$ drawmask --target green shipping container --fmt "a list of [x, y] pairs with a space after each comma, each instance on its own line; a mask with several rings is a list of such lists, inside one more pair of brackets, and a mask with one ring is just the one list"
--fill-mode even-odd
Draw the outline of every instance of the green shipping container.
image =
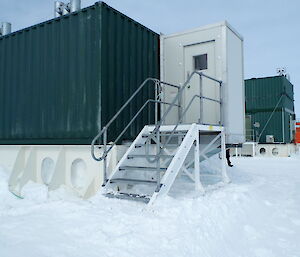
[[[293, 115], [287, 112], [281, 111], [274, 111], [273, 116], [271, 112], [265, 112], [247, 113], [246, 118], [247, 116], [253, 125], [257, 121], [260, 125], [259, 129], [254, 127], [255, 126], [249, 127], [248, 122], [246, 125], [247, 136], [247, 140], [251, 141], [256, 139], [260, 137], [259, 143], [266, 143], [266, 135], [273, 135], [275, 143], [289, 143], [294, 139], [293, 134], [294, 134], [292, 125]], [[264, 128], [266, 124], [266, 128]]]
[[[245, 80], [246, 118], [246, 127], [247, 139], [252, 141], [253, 140], [258, 141], [258, 137], [260, 143], [266, 143], [266, 135], [273, 135], [275, 142], [282, 143], [289, 143], [293, 141], [294, 128], [293, 127], [293, 120], [295, 119], [294, 110], [294, 99], [293, 86], [285, 76], [277, 76], [271, 77]], [[253, 123], [259, 123], [259, 127], [255, 127]]]
[[[159, 78], [159, 35], [110, 7], [101, 1], [94, 5], [74, 13], [57, 18], [16, 32], [0, 38], [0, 144], [90, 144], [93, 138], [120, 108], [143, 81], [149, 77]], [[153, 97], [154, 88], [149, 86], [145, 88], [112, 126], [108, 135], [108, 140], [114, 140], [120, 133], [129, 121], [146, 100]], [[146, 124], [153, 122], [154, 117], [153, 108], [149, 107], [125, 135], [123, 139], [132, 140], [142, 128]]]
[[257, 78], [245, 80], [245, 88], [246, 112], [253, 112], [262, 111], [266, 112], [270, 111], [272, 112], [277, 104], [277, 109], [280, 110], [283, 108], [286, 108], [294, 113], [294, 99], [293, 86], [285, 76], [274, 76], [276, 77]]

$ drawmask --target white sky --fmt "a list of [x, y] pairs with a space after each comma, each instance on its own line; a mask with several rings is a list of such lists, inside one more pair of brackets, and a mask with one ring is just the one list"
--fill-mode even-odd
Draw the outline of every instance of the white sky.
[[[227, 20], [244, 38], [245, 66], [245, 78], [271, 76], [276, 75], [276, 68], [281, 67], [286, 67], [291, 77], [291, 81], [294, 85], [295, 97], [295, 107], [299, 118], [300, 116], [300, 40], [300, 0], [263, 0], [208, 0], [204, 1], [200, 0], [190, 0], [188, 1], [178, 0], [107, 0], [105, 2], [120, 11], [155, 31], [166, 34], [176, 32], [224, 20]], [[0, 0], [0, 21], [10, 21], [13, 25], [13, 30], [17, 30], [49, 19], [53, 18], [53, 5], [54, 0]], [[96, 0], [82, 0], [83, 7], [94, 4]]]

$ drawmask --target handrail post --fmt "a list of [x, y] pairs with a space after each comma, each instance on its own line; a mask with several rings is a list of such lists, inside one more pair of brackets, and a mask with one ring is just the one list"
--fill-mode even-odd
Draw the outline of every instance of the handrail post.
[[[160, 160], [159, 156], [160, 148], [160, 133], [159, 129], [156, 133], [156, 166], [157, 172], [156, 170], [157, 184], [156, 190], [157, 192], [159, 191], [160, 181]], [[158, 97], [159, 93], [158, 92], [159, 88], [158, 87], [158, 83], [156, 83], [155, 101], [156, 99], [157, 101], [155, 102], [155, 126], [157, 126], [158, 122], [158, 102], [157, 102], [159, 100]]]
[[203, 84], [202, 77], [202, 73], [199, 73], [200, 79], [199, 77], [200, 83], [200, 110], [199, 115], [200, 113], [199, 123], [202, 124], [203, 122]]
[[178, 102], [178, 118], [179, 122], [181, 120], [182, 112], [182, 93], [180, 89], [181, 88], [176, 89], [178, 90], [177, 94], [179, 95]]
[[[158, 119], [158, 102], [155, 102], [155, 125], [157, 125]], [[155, 100], [158, 100], [158, 95], [159, 95], [158, 91], [159, 89], [158, 82], [156, 82], [155, 85]]]
[[223, 83], [221, 82], [223, 81], [219, 82], [219, 89], [220, 87], [219, 91], [220, 107], [220, 125], [223, 125], [223, 104], [222, 89], [223, 91], [222, 87]]
[[107, 152], [106, 154], [107, 148], [107, 129], [106, 127], [104, 133], [103, 138], [104, 148], [103, 157], [104, 155], [103, 165], [103, 185], [104, 187], [107, 181]]
[[204, 100], [203, 94], [202, 77], [204, 77], [214, 81], [218, 83], [222, 84], [222, 81], [213, 78], [198, 71], [193, 71], [192, 74], [188, 76], [188, 78], [180, 90], [180, 94], [177, 94], [172, 103], [162, 117], [159, 123], [159, 124], [156, 125], [154, 130], [152, 130], [156, 133], [158, 132], [160, 127], [173, 106], [181, 95], [190, 81], [192, 77], [197, 73], [200, 77], [200, 94], [199, 96], [195, 95], [194, 96], [184, 110], [179, 121], [178, 122], [175, 126], [168, 138], [162, 145], [159, 150], [159, 155], [163, 149], [164, 149], [166, 145], [170, 140], [178, 126], [181, 122], [182, 121], [184, 116], [191, 105], [196, 96], [200, 98], [200, 115], [199, 122], [203, 124], [203, 98]]
[[160, 184], [161, 180], [160, 173], [160, 156], [159, 158], [160, 152], [160, 132], [158, 129], [157, 133], [156, 138], [157, 136], [156, 140], [157, 138], [156, 147], [156, 161], [157, 177], [157, 184], [156, 191], [157, 193], [160, 189]]

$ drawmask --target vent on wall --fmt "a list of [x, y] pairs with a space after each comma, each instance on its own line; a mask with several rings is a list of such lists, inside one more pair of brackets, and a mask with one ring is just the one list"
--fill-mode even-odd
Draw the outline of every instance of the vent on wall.
[[1, 27], [0, 25], [0, 36], [3, 36], [11, 33], [11, 23], [6, 22], [2, 22], [1, 24], [0, 22]]
[[54, 6], [55, 9], [54, 12], [55, 17], [59, 17], [63, 15], [78, 11], [81, 9], [81, 0], [71, 0], [70, 2], [66, 4], [66, 3], [59, 1], [55, 1]]

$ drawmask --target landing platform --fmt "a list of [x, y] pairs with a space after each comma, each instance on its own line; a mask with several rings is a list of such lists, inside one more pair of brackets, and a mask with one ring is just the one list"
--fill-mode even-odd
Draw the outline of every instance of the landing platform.
[[[224, 131], [224, 127], [222, 126], [208, 125], [200, 124], [196, 124], [197, 127], [199, 131], [208, 132], [220, 132]], [[177, 126], [176, 131], [188, 131], [191, 126], [191, 124], [181, 124]], [[160, 131], [168, 131], [173, 130], [176, 125], [163, 125], [160, 127]], [[148, 128], [149, 128], [149, 132], [153, 131], [155, 127], [155, 125], [149, 125]]]

